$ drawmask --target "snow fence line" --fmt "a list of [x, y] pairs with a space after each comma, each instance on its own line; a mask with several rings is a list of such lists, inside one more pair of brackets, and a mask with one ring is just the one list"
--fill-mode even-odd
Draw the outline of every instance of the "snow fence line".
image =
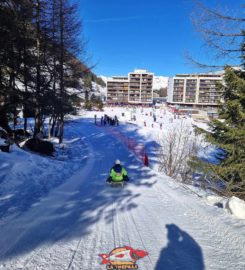
[[[146, 152], [145, 147], [143, 143], [137, 143], [137, 141], [129, 137], [114, 129], [109, 127], [105, 128], [115, 137], [125, 144], [126, 145], [130, 151], [134, 153], [135, 156], [141, 160], [145, 166], [149, 166], [149, 162], [147, 153]], [[224, 198], [220, 198], [220, 201], [217, 196], [214, 200], [214, 198], [209, 198], [208, 201], [216, 206], [218, 202], [219, 203], [223, 205], [223, 207], [236, 217], [240, 219], [244, 219], [245, 221], [245, 201], [242, 200], [234, 196], [230, 198], [225, 202], [224, 203]]]
[[145, 166], [149, 166], [149, 161], [148, 156], [146, 152], [145, 147], [143, 143], [137, 143], [137, 141], [129, 137], [114, 129], [109, 127], [110, 128], [107, 128], [112, 135], [118, 139], [125, 145], [126, 145], [129, 150], [139, 159], [142, 160], [142, 161]]

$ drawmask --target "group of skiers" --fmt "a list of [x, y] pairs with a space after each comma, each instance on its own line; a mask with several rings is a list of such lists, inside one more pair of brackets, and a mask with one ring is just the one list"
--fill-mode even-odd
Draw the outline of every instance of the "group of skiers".
[[101, 117], [101, 126], [112, 125], [112, 126], [116, 125], [117, 126], [119, 125], [119, 121], [116, 115], [114, 118], [112, 118], [109, 116], [105, 114], [105, 115]]

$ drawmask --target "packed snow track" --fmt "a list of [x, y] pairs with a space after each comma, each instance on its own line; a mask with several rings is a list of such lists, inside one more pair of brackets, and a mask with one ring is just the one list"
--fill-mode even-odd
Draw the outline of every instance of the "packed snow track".
[[[67, 128], [71, 130], [68, 135], [72, 138], [79, 137], [89, 149], [89, 153], [86, 163], [60, 186], [52, 190], [20, 215], [14, 217], [6, 223], [0, 224], [0, 269], [25, 269], [66, 270], [70, 269], [93, 270], [106, 269], [106, 265], [102, 265], [99, 255], [103, 253], [107, 254], [115, 248], [127, 246], [148, 252], [148, 256], [137, 261], [138, 269], [147, 270], [202, 270], [206, 269], [219, 270], [245, 270], [245, 252], [244, 223], [231, 217], [221, 209], [208, 205], [203, 200], [170, 179], [149, 168], [143, 166], [141, 161], [125, 145], [119, 138], [113, 136], [113, 132], [109, 132], [109, 128], [94, 125], [93, 121], [88, 119], [79, 119], [68, 124]], [[105, 184], [108, 173], [116, 158], [123, 160], [131, 181], [125, 188], [113, 188]], [[121, 127], [120, 132], [127, 133], [127, 126]]]

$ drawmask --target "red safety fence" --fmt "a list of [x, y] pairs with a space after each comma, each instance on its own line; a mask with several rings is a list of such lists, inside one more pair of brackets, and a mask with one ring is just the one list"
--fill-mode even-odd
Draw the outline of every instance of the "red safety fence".
[[117, 130], [113, 128], [109, 127], [105, 128], [115, 137], [120, 140], [123, 144], [127, 146], [127, 147], [135, 156], [141, 160], [145, 166], [149, 166], [149, 162], [147, 153], [146, 152], [145, 147], [143, 143], [139, 143], [134, 139], [129, 137]]

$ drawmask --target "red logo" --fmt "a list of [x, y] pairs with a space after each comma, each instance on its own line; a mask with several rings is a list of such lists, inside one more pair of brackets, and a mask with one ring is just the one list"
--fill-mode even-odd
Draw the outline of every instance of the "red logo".
[[125, 247], [119, 247], [114, 249], [108, 254], [99, 254], [99, 255], [102, 259], [102, 264], [107, 264], [106, 269], [116, 270], [117, 269], [130, 269], [130, 270], [134, 269], [138, 269], [138, 264], [137, 266], [136, 261], [148, 255], [148, 252], [142, 250], [132, 249], [134, 248], [127, 246], [123, 246]]

